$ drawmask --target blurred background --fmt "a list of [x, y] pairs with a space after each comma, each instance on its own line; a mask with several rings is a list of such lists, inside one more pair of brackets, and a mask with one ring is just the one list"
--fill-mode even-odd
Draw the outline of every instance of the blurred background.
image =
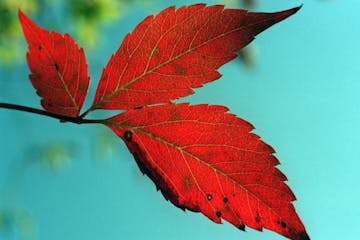
[[[239, 53], [238, 58], [220, 69], [222, 78], [197, 90], [195, 95], [185, 98], [182, 102], [219, 104], [228, 106], [231, 112], [255, 125], [255, 132], [277, 150], [276, 156], [281, 160], [280, 168], [287, 176], [289, 185], [298, 199], [294, 204], [312, 239], [317, 240], [339, 239], [356, 240], [360, 235], [360, 192], [359, 188], [360, 178], [360, 140], [359, 59], [360, 17], [358, 13], [360, 2], [356, 0], [227, 0], [217, 1], [205, 1], [209, 4], [224, 4], [228, 7], [240, 7], [255, 11], [278, 11], [304, 4], [301, 10], [295, 15], [260, 34], [249, 46]], [[285, 238], [266, 230], [262, 233], [248, 228], [245, 234], [227, 223], [216, 225], [201, 214], [181, 211], [165, 200], [149, 179], [141, 174], [126, 147], [111, 131], [101, 126], [79, 126], [27, 113], [0, 109], [0, 239], [8, 240], [19, 239], [45, 240], [70, 239], [170, 239], [174, 240], [191, 239], [201, 240], [220, 239], [228, 240], [249, 239], [279, 240]], [[191, 4], [198, 1], [94, 0], [63, 1], [57, 0], [32, 0], [26, 1], [0, 0], [0, 101], [40, 108], [40, 101], [28, 79], [29, 71], [25, 61], [26, 47], [17, 18], [17, 8], [21, 9], [41, 26], [63, 33], [70, 33], [85, 50], [92, 83], [84, 109], [91, 104], [99, 77], [110, 56], [119, 46], [124, 36], [148, 15], [154, 14], [171, 5], [181, 6]]]

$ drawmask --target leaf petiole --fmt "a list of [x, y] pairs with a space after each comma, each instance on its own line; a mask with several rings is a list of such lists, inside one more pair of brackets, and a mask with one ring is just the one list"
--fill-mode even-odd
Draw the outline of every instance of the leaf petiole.
[[98, 123], [102, 123], [106, 120], [102, 119], [85, 119], [81, 116], [77, 117], [73, 117], [54, 113], [43, 110], [25, 106], [15, 104], [5, 103], [1, 103], [0, 101], [0, 108], [10, 109], [19, 111], [28, 112], [40, 115], [47, 116], [53, 118], [58, 119], [62, 121], [71, 122], [77, 124], [85, 124]]
[[97, 105], [92, 105], [91, 107], [79, 116], [79, 118], [83, 118], [82, 119], [86, 117], [89, 113], [97, 109], [96, 106]]

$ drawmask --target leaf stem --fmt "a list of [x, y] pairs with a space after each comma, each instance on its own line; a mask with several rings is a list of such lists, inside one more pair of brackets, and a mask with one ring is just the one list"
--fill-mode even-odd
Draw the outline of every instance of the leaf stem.
[[0, 108], [10, 109], [20, 111], [28, 112], [53, 118], [58, 119], [62, 121], [75, 123], [78, 124], [102, 123], [103, 123], [105, 119], [85, 119], [81, 116], [77, 117], [73, 117], [65, 115], [50, 112], [43, 110], [25, 106], [21, 105], [6, 103], [1, 103], [0, 101]]
[[85, 117], [91, 112], [97, 109], [102, 105], [101, 101], [96, 102], [98, 103], [92, 105], [92, 106], [79, 116], [80, 118], [84, 118]]
[[82, 119], [87, 116], [90, 112], [94, 110], [91, 106], [89, 109], [84, 112], [84, 113], [79, 116], [79, 118], [83, 118]]

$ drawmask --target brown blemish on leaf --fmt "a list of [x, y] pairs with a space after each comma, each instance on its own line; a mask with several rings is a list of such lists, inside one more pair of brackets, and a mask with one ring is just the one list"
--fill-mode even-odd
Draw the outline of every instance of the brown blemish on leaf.
[[190, 177], [185, 177], [183, 180], [183, 184], [187, 190], [190, 190], [191, 188], [191, 182]]
[[226, 211], [230, 211], [231, 209], [230, 205], [226, 204], [223, 209]]
[[78, 90], [81, 91], [86, 91], [87, 89], [87, 84], [86, 84], [82, 82], [79, 84], [79, 86]]
[[176, 74], [179, 75], [184, 75], [185, 74], [185, 70], [182, 66], [176, 65], [174, 65]]
[[177, 121], [181, 119], [179, 114], [176, 110], [172, 112], [171, 121]]

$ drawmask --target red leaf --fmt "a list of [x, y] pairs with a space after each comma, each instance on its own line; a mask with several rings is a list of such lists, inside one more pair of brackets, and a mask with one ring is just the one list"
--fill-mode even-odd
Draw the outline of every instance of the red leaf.
[[272, 230], [288, 238], [299, 240], [305, 240], [310, 239], [292, 204], [295, 198], [289, 187], [283, 182], [287, 179], [275, 166], [279, 164], [278, 160], [273, 155], [273, 148], [261, 141], [258, 136], [250, 132], [253, 128], [251, 124], [228, 113], [226, 107], [203, 105], [190, 106], [187, 104], [169, 104], [160, 106], [148, 107], [138, 110], [130, 110], [109, 119], [104, 123], [122, 138], [135, 158], [142, 172], [147, 174], [162, 192], [164, 197], [180, 208], [185, 208], [195, 211], [200, 211], [214, 222], [219, 223], [224, 219], [243, 230], [245, 225], [258, 230], [265, 228]]
[[42, 106], [48, 111], [73, 117], [77, 117], [85, 99], [89, 83], [89, 78], [87, 72], [87, 66], [85, 56], [83, 49], [78, 47], [74, 40], [67, 34], [63, 36], [56, 32], [50, 32], [39, 27], [27, 17], [19, 10], [19, 17], [28, 46], [27, 60], [31, 72], [30, 79], [39, 96], [42, 97]]
[[135, 107], [167, 102], [193, 93], [192, 88], [197, 88], [208, 82], [218, 79], [221, 75], [216, 71], [220, 66], [233, 59], [238, 51], [253, 40], [254, 36], [274, 24], [295, 13], [299, 8], [290, 9], [286, 11], [274, 13], [254, 13], [236, 9], [224, 9], [222, 5], [205, 7], [204, 3], [176, 9], [172, 7], [164, 10], [156, 16], [150, 16], [137, 26], [133, 33], [127, 35], [120, 47], [104, 69], [97, 90], [92, 109], [102, 108], [107, 109], [131, 109]]

